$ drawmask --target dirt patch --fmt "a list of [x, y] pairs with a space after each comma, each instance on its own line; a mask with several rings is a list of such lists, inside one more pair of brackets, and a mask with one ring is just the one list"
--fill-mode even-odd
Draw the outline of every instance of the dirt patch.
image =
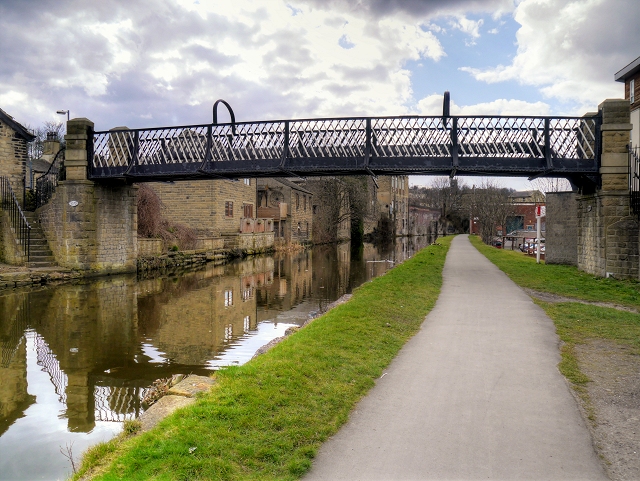
[[542, 301], [551, 303], [570, 302], [592, 305], [600, 307], [611, 308], [627, 312], [640, 313], [637, 309], [632, 308], [612, 303], [591, 301], [561, 296], [546, 292], [536, 291], [531, 289], [523, 288], [523, 289], [529, 296]]
[[589, 424], [596, 448], [605, 461], [605, 468], [612, 480], [640, 480], [640, 357], [631, 348], [611, 341], [594, 340], [577, 346], [575, 351], [581, 369], [591, 380], [586, 386], [591, 409], [595, 414], [595, 420]]

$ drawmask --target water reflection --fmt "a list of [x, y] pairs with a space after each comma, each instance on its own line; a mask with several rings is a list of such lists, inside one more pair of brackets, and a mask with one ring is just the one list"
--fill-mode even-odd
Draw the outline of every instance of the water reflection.
[[[73, 442], [76, 456], [89, 445], [112, 436], [118, 431], [120, 422], [137, 417], [143, 411], [140, 401], [147, 387], [156, 379], [178, 373], [205, 373], [224, 365], [245, 363], [261, 347], [293, 325], [301, 325], [312, 311], [324, 311], [327, 305], [364, 282], [381, 274], [426, 244], [423, 237], [420, 243], [404, 238], [385, 250], [369, 245], [352, 252], [351, 245], [323, 246], [289, 255], [254, 257], [222, 266], [210, 265], [196, 272], [137, 281], [134, 277], [117, 277], [20, 293], [8, 292], [0, 294], [0, 344], [2, 351], [0, 370], [0, 479], [57, 479], [70, 474], [67, 462], [59, 452], [60, 447]], [[35, 460], [26, 466], [23, 459]]]

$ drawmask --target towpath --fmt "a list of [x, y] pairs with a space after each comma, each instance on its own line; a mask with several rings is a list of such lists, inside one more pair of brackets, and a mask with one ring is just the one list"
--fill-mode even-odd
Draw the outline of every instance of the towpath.
[[418, 334], [408, 342], [365, 398], [358, 404], [349, 421], [338, 433], [323, 445], [306, 480], [469, 480], [473, 479], [592, 480], [607, 479], [592, 445], [591, 437], [565, 381], [556, 367], [560, 359], [554, 324], [530, 298], [472, 246], [465, 235], [454, 239], [445, 264], [443, 288], [436, 305], [423, 324]]

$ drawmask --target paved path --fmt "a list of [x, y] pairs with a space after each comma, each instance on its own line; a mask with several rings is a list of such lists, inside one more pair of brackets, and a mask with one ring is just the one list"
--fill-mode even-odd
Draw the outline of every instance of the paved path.
[[358, 405], [345, 426], [322, 447], [306, 480], [446, 480], [491, 479], [577, 480], [607, 479], [592, 445], [590, 436], [567, 385], [557, 368], [560, 357], [553, 323], [531, 299], [473, 247], [465, 235], [454, 239], [445, 264], [443, 287], [435, 308], [427, 317], [418, 334], [408, 342], [371, 391]]

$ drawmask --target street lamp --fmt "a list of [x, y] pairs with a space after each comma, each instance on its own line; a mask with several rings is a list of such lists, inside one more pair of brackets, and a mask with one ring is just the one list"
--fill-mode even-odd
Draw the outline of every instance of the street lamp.
[[63, 115], [65, 114], [67, 115], [67, 119], [69, 122], [70, 118], [70, 111], [68, 110], [57, 110], [57, 114]]

